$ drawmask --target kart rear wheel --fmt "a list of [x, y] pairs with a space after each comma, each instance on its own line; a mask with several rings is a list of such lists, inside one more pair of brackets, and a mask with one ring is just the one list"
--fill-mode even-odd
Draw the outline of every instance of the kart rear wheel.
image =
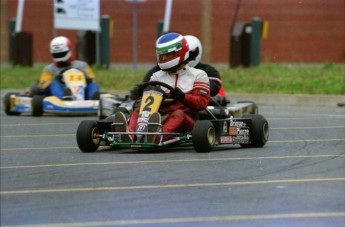
[[38, 95], [34, 95], [32, 98], [31, 102], [32, 108], [32, 116], [38, 117], [36, 116], [42, 116], [43, 114], [43, 96]]
[[196, 152], [201, 153], [207, 153], [211, 151], [212, 151], [216, 141], [216, 134], [214, 126], [209, 120], [197, 120], [195, 124], [192, 131], [192, 143], [194, 148]]
[[77, 130], [76, 137], [78, 146], [81, 151], [87, 153], [96, 152], [100, 144], [100, 140], [102, 140], [98, 137], [96, 137], [100, 132], [97, 122], [92, 120], [84, 120], [80, 122], [80, 123]]
[[246, 114], [241, 117], [245, 118], [249, 118], [252, 119], [252, 125], [250, 131], [250, 136], [251, 144], [240, 144], [242, 148], [243, 147], [262, 147], [267, 143], [269, 135], [269, 126], [268, 122], [265, 117], [259, 114]]
[[7, 94], [6, 94], [3, 100], [4, 108], [5, 113], [8, 115], [17, 116], [15, 115], [19, 115], [22, 113], [18, 112], [13, 112], [9, 109], [11, 109], [11, 97], [12, 95], [17, 96], [21, 95], [18, 93], [9, 93]]

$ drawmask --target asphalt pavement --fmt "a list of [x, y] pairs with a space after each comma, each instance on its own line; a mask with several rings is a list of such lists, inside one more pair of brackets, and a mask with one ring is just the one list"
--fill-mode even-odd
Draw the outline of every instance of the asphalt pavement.
[[[1, 108], [0, 140], [1, 176], [0, 193], [1, 226], [35, 226], [57, 226], [62, 227], [81, 226], [174, 226], [189, 227], [230, 226], [271, 227], [282, 226], [345, 227], [345, 149], [345, 108], [335, 106], [329, 107], [288, 105], [283, 102], [276, 105], [265, 105], [259, 105], [260, 113], [267, 118], [270, 125], [270, 134], [268, 143], [262, 148], [243, 148], [232, 144], [217, 146], [211, 153], [196, 153], [192, 147], [175, 148], [159, 151], [137, 151], [129, 149], [111, 149], [104, 147], [93, 153], [82, 153], [76, 143], [76, 130], [80, 122], [85, 119], [94, 120], [97, 116], [67, 117], [47, 115], [40, 117], [33, 117], [29, 114], [17, 116], [7, 116]], [[258, 101], [257, 97], [239, 97], [246, 99]]]

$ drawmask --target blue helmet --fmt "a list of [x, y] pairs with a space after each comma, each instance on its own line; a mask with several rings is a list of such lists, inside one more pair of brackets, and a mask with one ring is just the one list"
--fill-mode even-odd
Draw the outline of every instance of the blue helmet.
[[183, 64], [187, 64], [189, 56], [189, 47], [187, 42], [185, 38], [181, 34], [175, 33], [167, 33], [158, 38], [156, 42], [156, 51], [157, 61], [160, 68], [165, 71], [173, 69], [178, 67]]

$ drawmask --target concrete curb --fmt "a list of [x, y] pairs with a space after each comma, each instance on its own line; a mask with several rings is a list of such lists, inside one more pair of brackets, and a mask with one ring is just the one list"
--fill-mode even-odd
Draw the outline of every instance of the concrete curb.
[[[239, 101], [252, 101], [259, 105], [277, 105], [302, 106], [300, 105], [309, 106], [327, 106], [331, 107], [338, 106], [345, 106], [345, 95], [316, 95], [292, 94], [294, 95], [286, 94], [260, 94], [238, 93], [228, 93], [227, 96], [231, 103], [235, 103]], [[3, 98], [7, 93], [12, 92], [16, 92], [23, 93], [27, 90], [23, 89], [12, 90], [10, 89], [0, 89], [1, 98]], [[128, 95], [129, 93], [128, 91], [120, 90], [110, 90], [106, 92], [113, 94], [124, 95]]]

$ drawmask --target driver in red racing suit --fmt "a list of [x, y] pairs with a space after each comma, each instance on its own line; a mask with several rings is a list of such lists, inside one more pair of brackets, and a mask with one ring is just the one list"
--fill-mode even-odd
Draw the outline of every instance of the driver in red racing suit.
[[[203, 110], [207, 108], [210, 98], [210, 85], [208, 76], [204, 71], [188, 66], [189, 49], [187, 41], [181, 34], [175, 33], [167, 33], [158, 38], [156, 42], [156, 51], [158, 64], [161, 70], [155, 73], [151, 76], [150, 81], [159, 81], [167, 84], [175, 89], [171, 92], [166, 88], [161, 85], [161, 89], [165, 91], [167, 96], [172, 98], [177, 101], [170, 105], [161, 108], [162, 112], [167, 116], [162, 127], [162, 132], [184, 132], [192, 130], [195, 122], [193, 118], [195, 111]], [[139, 108], [135, 108], [129, 120], [129, 131], [135, 132], [139, 113]], [[115, 114], [114, 122], [123, 122], [124, 115], [120, 112]], [[149, 120], [151, 123], [151, 118], [155, 117], [154, 121], [161, 121], [160, 115], [158, 113], [154, 113]], [[133, 137], [126, 140], [130, 140], [133, 141]], [[166, 135], [165, 140], [169, 138]], [[157, 120], [157, 114], [159, 115]]]
[[[227, 104], [225, 96], [226, 96], [224, 87], [221, 80], [220, 74], [216, 68], [211, 65], [203, 63], [201, 61], [203, 50], [202, 45], [199, 39], [195, 36], [189, 35], [184, 35], [185, 39], [186, 39], [189, 46], [189, 59], [188, 66], [195, 68], [200, 69], [206, 72], [209, 78], [210, 82], [210, 93], [211, 99], [209, 105], [221, 105], [225, 106]], [[142, 94], [138, 91], [140, 84], [136, 84], [130, 91], [130, 97], [132, 100], [136, 100], [141, 97]], [[143, 82], [149, 81], [153, 73], [154, 73], [162, 69], [157, 64], [146, 73], [144, 77]]]

